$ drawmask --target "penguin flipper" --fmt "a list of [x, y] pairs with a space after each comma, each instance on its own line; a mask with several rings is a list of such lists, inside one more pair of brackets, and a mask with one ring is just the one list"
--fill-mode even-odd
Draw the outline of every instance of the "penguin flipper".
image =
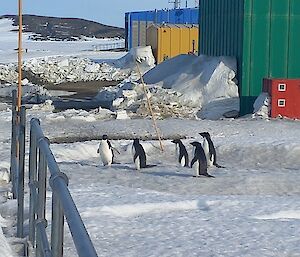
[[214, 163], [214, 167], [215, 166], [218, 168], [227, 168], [216, 163]]
[[194, 157], [191, 162], [190, 168], [191, 166], [192, 168], [193, 164], [198, 160]]

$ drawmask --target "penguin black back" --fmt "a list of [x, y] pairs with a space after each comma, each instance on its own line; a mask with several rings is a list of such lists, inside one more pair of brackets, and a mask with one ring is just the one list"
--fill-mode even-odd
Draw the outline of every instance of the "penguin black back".
[[140, 144], [139, 139], [134, 139], [133, 144], [133, 160], [136, 165], [137, 169], [144, 168], [146, 168], [147, 167], [146, 162], [146, 154], [144, 149], [142, 145]]
[[196, 141], [189, 144], [193, 145], [195, 147], [194, 156], [191, 162], [191, 166], [192, 168], [194, 164], [197, 164], [199, 166], [196, 166], [197, 170], [197, 174], [196, 176], [202, 175], [208, 177], [215, 177], [207, 173], [207, 161], [205, 153], [200, 143]]
[[226, 168], [218, 164], [217, 163], [216, 151], [212, 140], [210, 135], [209, 132], [202, 132], [200, 133], [199, 133], [202, 137], [206, 139], [208, 144], [209, 150], [209, 158], [212, 159], [213, 159], [213, 165], [219, 168]]
[[176, 148], [179, 147], [179, 150], [178, 161], [181, 165], [185, 167], [189, 167], [189, 160], [188, 153], [185, 146], [184, 145], [180, 139], [175, 139], [171, 141], [172, 143], [176, 144]]

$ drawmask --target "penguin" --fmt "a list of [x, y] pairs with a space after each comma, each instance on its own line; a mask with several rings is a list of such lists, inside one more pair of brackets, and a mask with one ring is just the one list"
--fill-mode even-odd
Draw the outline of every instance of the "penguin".
[[113, 164], [114, 156], [113, 149], [111, 144], [109, 140], [107, 135], [103, 135], [102, 138], [101, 143], [100, 141], [99, 147], [97, 151], [100, 155], [100, 157], [104, 166], [111, 166], [112, 162]]
[[213, 143], [210, 136], [209, 132], [200, 132], [202, 133], [198, 133], [203, 137], [203, 147], [207, 160], [208, 167], [209, 166], [213, 166], [213, 165], [219, 168], [225, 168], [225, 167], [218, 164], [217, 165], [216, 151]]
[[140, 144], [139, 139], [134, 139], [132, 147], [132, 150], [133, 160], [135, 164], [137, 170], [139, 170], [142, 168], [147, 168], [154, 167], [157, 165], [150, 165], [146, 164], [146, 154], [144, 149], [142, 145]]
[[179, 162], [182, 167], [189, 167], [189, 160], [188, 153], [185, 146], [184, 145], [180, 139], [177, 139], [170, 141], [175, 144], [176, 156]]
[[139, 139], [135, 138], [133, 142], [132, 149], [133, 161], [135, 164], [137, 170], [140, 170], [141, 168], [145, 168], [147, 167], [146, 162], [146, 154], [144, 149], [142, 145], [140, 144]]
[[191, 143], [190, 144], [194, 146], [195, 150], [194, 152], [194, 156], [191, 162], [191, 167], [195, 167], [196, 174], [195, 177], [199, 177], [200, 175], [208, 177], [215, 177], [207, 173], [207, 163], [206, 156], [200, 142], [195, 141]]

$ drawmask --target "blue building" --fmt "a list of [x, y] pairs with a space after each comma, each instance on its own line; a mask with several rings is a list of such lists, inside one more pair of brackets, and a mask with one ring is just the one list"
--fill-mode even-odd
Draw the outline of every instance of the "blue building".
[[146, 46], [146, 31], [149, 26], [154, 23], [159, 24], [165, 23], [176, 24], [199, 24], [199, 8], [186, 8], [184, 9], [170, 9], [147, 11], [135, 12], [131, 12], [125, 13], [125, 30], [126, 36], [125, 40], [126, 48], [130, 49], [137, 46]]

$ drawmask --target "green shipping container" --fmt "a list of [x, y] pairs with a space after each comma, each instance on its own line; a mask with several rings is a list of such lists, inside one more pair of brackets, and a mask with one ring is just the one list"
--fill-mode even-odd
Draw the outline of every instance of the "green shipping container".
[[258, 95], [261, 93], [262, 85], [262, 80], [264, 77], [277, 78], [300, 78], [300, 0], [199, 0], [200, 7], [199, 32], [199, 53], [207, 55], [216, 56], [222, 55], [229, 56], [233, 56], [237, 57], [238, 72], [237, 76], [239, 88], [241, 108], [240, 113], [241, 115], [253, 112], [253, 103]]

